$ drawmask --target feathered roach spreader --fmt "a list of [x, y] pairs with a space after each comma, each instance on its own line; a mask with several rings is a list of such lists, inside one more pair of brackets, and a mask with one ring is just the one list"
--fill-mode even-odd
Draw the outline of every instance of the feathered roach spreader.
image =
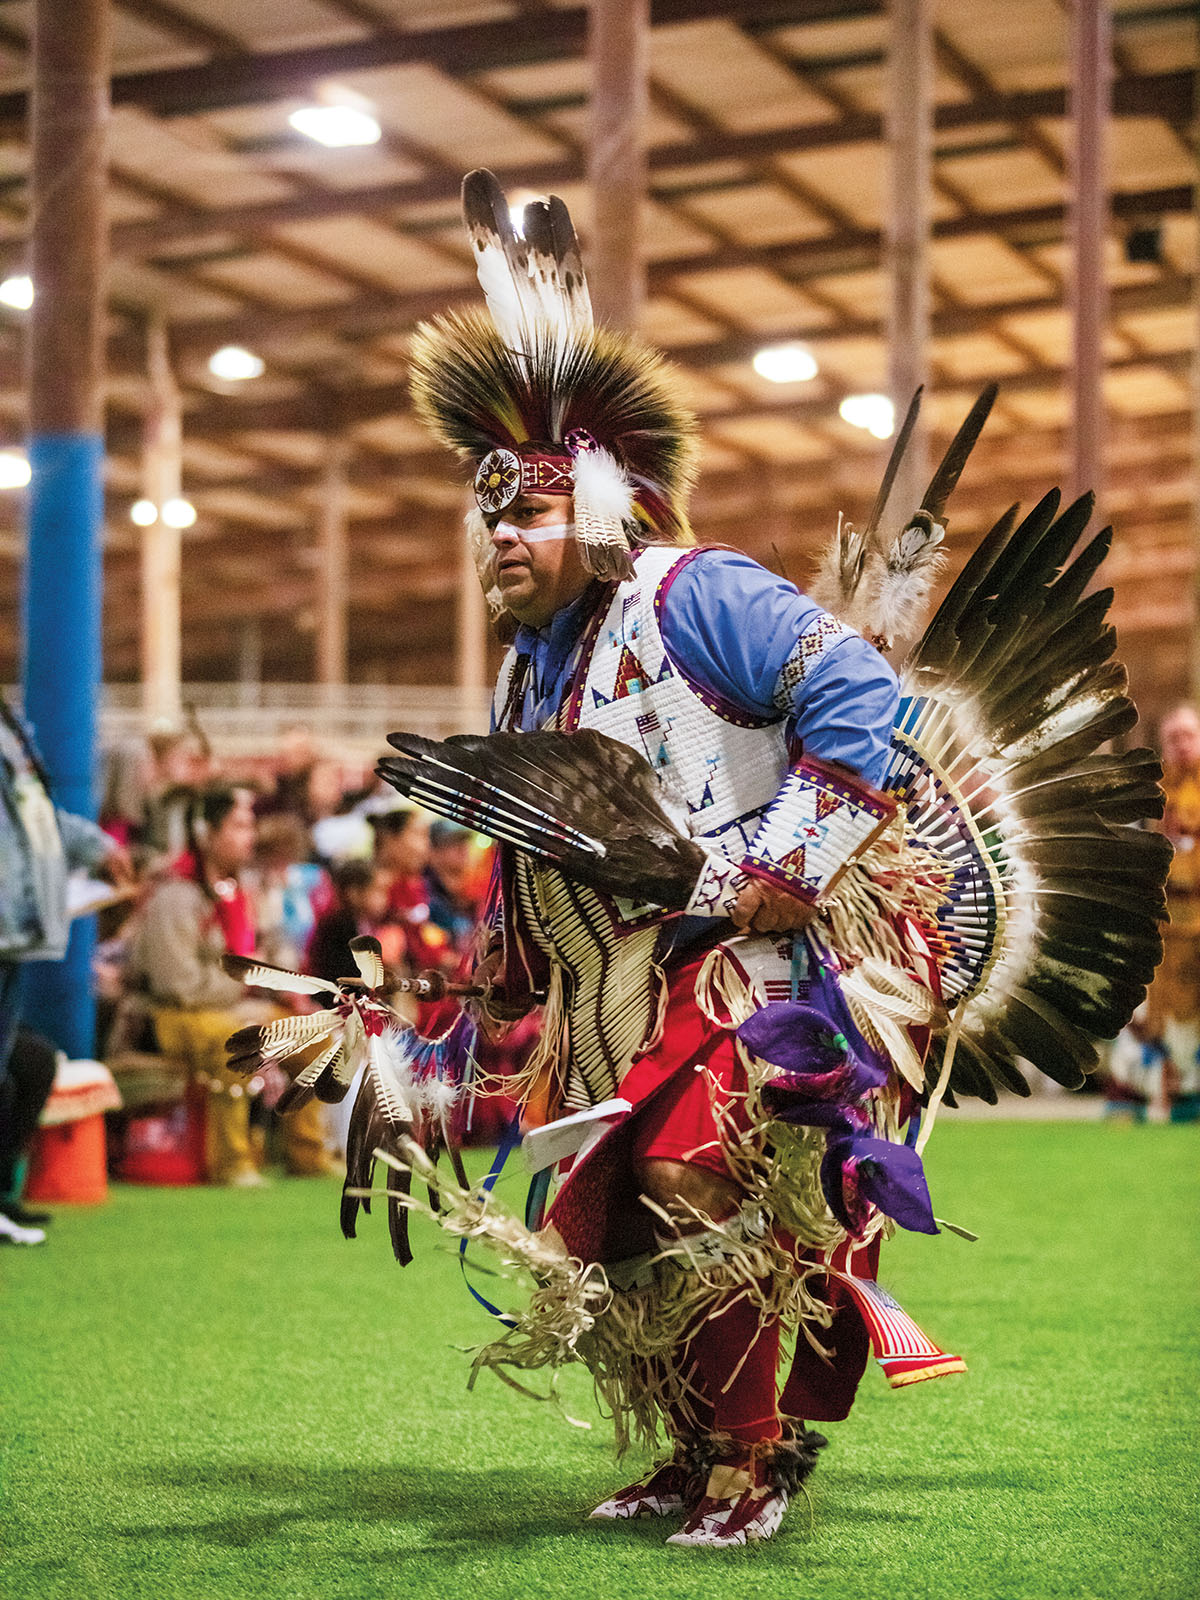
[[[1158, 959], [1168, 845], [1140, 824], [1162, 813], [1158, 763], [1150, 752], [1104, 750], [1136, 721], [1106, 616], [1112, 591], [1086, 591], [1111, 543], [1107, 528], [1075, 550], [1093, 512], [1089, 496], [1063, 510], [1054, 491], [1023, 517], [1010, 509], [981, 542], [906, 661], [885, 789], [897, 807], [823, 899], [816, 922], [791, 948], [807, 976], [787, 999], [772, 999], [733, 939], [714, 954], [696, 998], [739, 1031], [756, 1133], [726, 1151], [748, 1200], [726, 1231], [729, 1246], [698, 1273], [683, 1240], [621, 1270], [566, 1256], [554, 1233], [508, 1215], [489, 1192], [435, 1172], [453, 1101], [470, 1092], [474, 1019], [489, 1016], [489, 992], [464, 992], [464, 1017], [439, 1040], [421, 1040], [386, 1006], [378, 948], [358, 940], [359, 979], [338, 988], [231, 957], [230, 967], [250, 984], [329, 998], [326, 1009], [234, 1035], [233, 1062], [248, 1073], [277, 1060], [294, 1076], [282, 1109], [313, 1095], [336, 1101], [363, 1069], [350, 1130], [342, 1226], [348, 1236], [372, 1192], [385, 1194], [397, 1260], [410, 1259], [403, 1219], [414, 1173], [426, 1182], [452, 1232], [489, 1239], [536, 1280], [532, 1301], [479, 1360], [522, 1368], [585, 1359], [625, 1439], [631, 1426], [652, 1434], [663, 1407], [689, 1401], [665, 1357], [734, 1283], [818, 1346], [830, 1310], [813, 1286], [840, 1274], [852, 1287], [892, 1383], [962, 1368], [907, 1323], [909, 1345], [887, 1348], [903, 1313], [846, 1268], [853, 1252], [896, 1224], [937, 1232], [919, 1159], [941, 1099], [1030, 1092], [1020, 1059], [1072, 1088], [1098, 1063], [1095, 1040], [1116, 1035], [1140, 1001]], [[528, 1137], [544, 1189], [584, 1140], [620, 1118], [619, 1073], [585, 1061], [592, 1036], [624, 1038], [627, 1058], [655, 1028], [655, 931], [697, 903], [698, 886], [715, 874], [720, 894], [737, 886], [729, 865], [696, 840], [658, 773], [631, 747], [595, 731], [549, 731], [431, 740], [397, 732], [378, 771], [408, 798], [500, 841], [519, 894], [556, 934], [550, 948], [558, 989], [546, 999], [546, 1039], [534, 1065], [570, 1115]], [[917, 512], [890, 541], [879, 534], [884, 503], [914, 407], [865, 530], [841, 527], [813, 589], [824, 605], [882, 643], [908, 631], [936, 571], [948, 497], [993, 398], [990, 390], [971, 413]], [[623, 960], [645, 980], [635, 1005], [606, 1018], [594, 974], [620, 973]], [[371, 1187], [376, 1157], [387, 1164], [386, 1190]], [[923, 1059], [910, 1042], [921, 1028], [933, 1035]], [[777, 1244], [779, 1227], [808, 1254]]]

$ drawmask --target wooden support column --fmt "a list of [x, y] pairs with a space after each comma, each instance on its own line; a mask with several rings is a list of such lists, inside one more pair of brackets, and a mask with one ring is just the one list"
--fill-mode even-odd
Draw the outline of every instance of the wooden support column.
[[475, 562], [462, 519], [458, 519], [456, 530], [459, 574], [455, 597], [456, 607], [455, 626], [456, 683], [462, 707], [461, 732], [486, 732], [486, 723], [476, 711], [484, 705], [487, 682], [487, 656], [488, 626], [487, 607]]
[[148, 718], [177, 721], [180, 715], [181, 679], [181, 530], [166, 525], [161, 514], [163, 506], [182, 495], [182, 409], [180, 393], [172, 372], [166, 323], [158, 316], [150, 322], [147, 332], [149, 403], [145, 418], [142, 480], [143, 496], [160, 511], [156, 521], [141, 530], [141, 664], [143, 707]]
[[246, 708], [258, 705], [261, 695], [263, 660], [263, 647], [262, 624], [260, 618], [253, 616], [241, 619], [237, 631], [238, 669], [238, 703]]
[[1111, 88], [1111, 31], [1107, 0], [1070, 0], [1069, 184], [1070, 292], [1072, 327], [1070, 460], [1068, 478], [1072, 498], [1090, 489], [1096, 492], [1099, 510], [1103, 505], [1104, 433], [1104, 338], [1107, 310], [1104, 254], [1108, 215], [1106, 144]]
[[[1189, 687], [1193, 700], [1200, 704], [1200, 271], [1193, 278], [1194, 341], [1191, 369], [1192, 441], [1193, 452], [1192, 531], [1194, 558], [1191, 600], [1190, 655]], [[1193, 234], [1200, 245], [1200, 186], [1194, 191]], [[1194, 121], [1194, 139], [1197, 157], [1200, 161], [1200, 116]]]
[[[931, 170], [934, 78], [932, 24], [933, 0], [890, 0], [887, 88], [885, 124], [889, 164], [888, 208], [885, 237], [885, 265], [888, 282], [888, 388], [899, 424], [917, 387], [928, 384], [930, 313], [928, 246], [931, 232]], [[917, 507], [928, 478], [928, 429], [918, 423], [889, 501], [893, 516], [905, 516]]]
[[324, 687], [326, 700], [331, 702], [348, 679], [348, 584], [346, 446], [344, 441], [335, 438], [330, 444], [322, 477], [319, 517], [319, 589], [317, 601], [316, 661], [318, 683]]
[[[24, 708], [35, 730], [60, 807], [95, 815], [95, 714], [101, 678], [101, 609], [103, 510], [104, 281], [107, 252], [106, 180], [111, 24], [108, 0], [36, 0], [33, 7], [30, 196], [30, 270], [34, 286], [28, 341], [29, 451], [31, 478], [23, 604]], [[49, 1036], [72, 1057], [90, 1056], [95, 1046], [90, 976], [94, 919], [78, 920], [64, 961], [27, 968], [23, 1010], [27, 1025]]]
[[629, 331], [636, 327], [645, 295], [646, 277], [642, 236], [642, 208], [647, 186], [644, 128], [648, 100], [649, 0], [589, 0], [589, 59], [591, 70], [590, 127], [588, 169], [593, 205], [587, 265], [590, 292], [598, 321]]

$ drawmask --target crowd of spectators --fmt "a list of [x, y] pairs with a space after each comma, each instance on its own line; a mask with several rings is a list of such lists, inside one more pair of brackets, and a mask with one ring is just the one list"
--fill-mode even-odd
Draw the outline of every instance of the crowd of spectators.
[[256, 954], [273, 963], [331, 980], [356, 974], [349, 941], [364, 933], [378, 937], [388, 967], [404, 975], [434, 967], [448, 976], [466, 976], [491, 871], [491, 852], [485, 839], [412, 809], [368, 771], [326, 758], [304, 728], [289, 729], [273, 753], [236, 763], [218, 761], [197, 729], [164, 727], [151, 733], [144, 754], [112, 753], [100, 822], [134, 868], [135, 893], [102, 915], [96, 974], [101, 1003], [97, 1054], [119, 1064], [155, 1052], [186, 1068], [191, 1094], [203, 1122], [207, 1181], [239, 1187], [261, 1186], [265, 1161], [276, 1158], [295, 1176], [325, 1172], [336, 1160], [343, 1117], [316, 1101], [281, 1118], [270, 1111], [287, 1081], [270, 1068], [248, 1087], [225, 1066], [224, 1041], [236, 1028], [280, 1014], [280, 997], [251, 993], [223, 971], [224, 953]]
[[[44, 774], [19, 721], [0, 700], [0, 755], [5, 767], [6, 840], [57, 832], [62, 839], [39, 865], [37, 850], [0, 859], [0, 1243], [39, 1237], [46, 1217], [28, 1211], [20, 1201], [21, 1157], [51, 1083], [53, 1052], [45, 1040], [18, 1026], [17, 975], [30, 955], [57, 958], [66, 946], [65, 887], [49, 880], [70, 867], [109, 878], [112, 904], [101, 913], [94, 974], [99, 1001], [96, 1055], [117, 1065], [161, 1057], [182, 1075], [207, 1182], [258, 1187], [269, 1159], [296, 1175], [322, 1174], [336, 1162], [348, 1109], [311, 1104], [280, 1118], [271, 1111], [287, 1080], [270, 1067], [248, 1086], [226, 1069], [224, 1040], [246, 1022], [281, 1015], [279, 996], [250, 993], [223, 970], [224, 953], [249, 954], [332, 981], [355, 973], [350, 941], [365, 933], [378, 937], [387, 967], [406, 975], [433, 968], [451, 977], [467, 977], [493, 865], [487, 840], [404, 805], [368, 768], [328, 758], [302, 726], [287, 730], [275, 751], [235, 762], [218, 760], [197, 727], [156, 727], [142, 748], [109, 751], [99, 827], [50, 808]], [[1146, 1004], [1108, 1053], [1102, 1078], [1110, 1111], [1194, 1120], [1200, 1106], [1200, 715], [1188, 705], [1168, 716], [1162, 730], [1168, 812], [1162, 826], [1177, 849], [1168, 894], [1167, 956]], [[536, 1018], [530, 1018], [501, 1046], [480, 1042], [489, 1078], [517, 1065], [536, 1041]], [[512, 1108], [502, 1099], [472, 1105], [472, 1129], [480, 1139], [495, 1137]], [[426, 1028], [444, 1019], [408, 1011], [408, 1019]]]

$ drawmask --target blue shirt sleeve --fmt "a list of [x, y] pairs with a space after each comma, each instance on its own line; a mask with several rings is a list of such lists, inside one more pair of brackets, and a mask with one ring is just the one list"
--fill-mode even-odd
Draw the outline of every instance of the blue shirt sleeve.
[[668, 591], [662, 613], [664, 644], [683, 673], [709, 692], [758, 717], [785, 716], [806, 753], [818, 758], [842, 763], [876, 786], [882, 781], [899, 695], [897, 678], [878, 651], [788, 583], [738, 551], [702, 550], [677, 573]]

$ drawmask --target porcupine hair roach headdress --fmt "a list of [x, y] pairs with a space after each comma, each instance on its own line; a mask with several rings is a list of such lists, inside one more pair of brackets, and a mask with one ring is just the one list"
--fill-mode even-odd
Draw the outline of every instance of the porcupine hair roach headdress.
[[692, 543], [685, 505], [695, 475], [696, 418], [672, 396], [672, 375], [665, 362], [637, 339], [594, 324], [579, 248], [567, 208], [556, 196], [525, 206], [520, 232], [513, 225], [506, 197], [493, 174], [483, 168], [468, 175], [463, 186], [464, 214], [488, 311], [448, 314], [418, 328], [411, 354], [414, 407], [438, 439], [471, 463], [478, 510], [468, 516], [468, 531], [485, 586], [491, 545], [485, 517], [500, 515], [523, 492], [575, 495], [575, 532], [586, 566], [600, 578], [621, 579], [631, 573], [630, 550], [638, 542]]

